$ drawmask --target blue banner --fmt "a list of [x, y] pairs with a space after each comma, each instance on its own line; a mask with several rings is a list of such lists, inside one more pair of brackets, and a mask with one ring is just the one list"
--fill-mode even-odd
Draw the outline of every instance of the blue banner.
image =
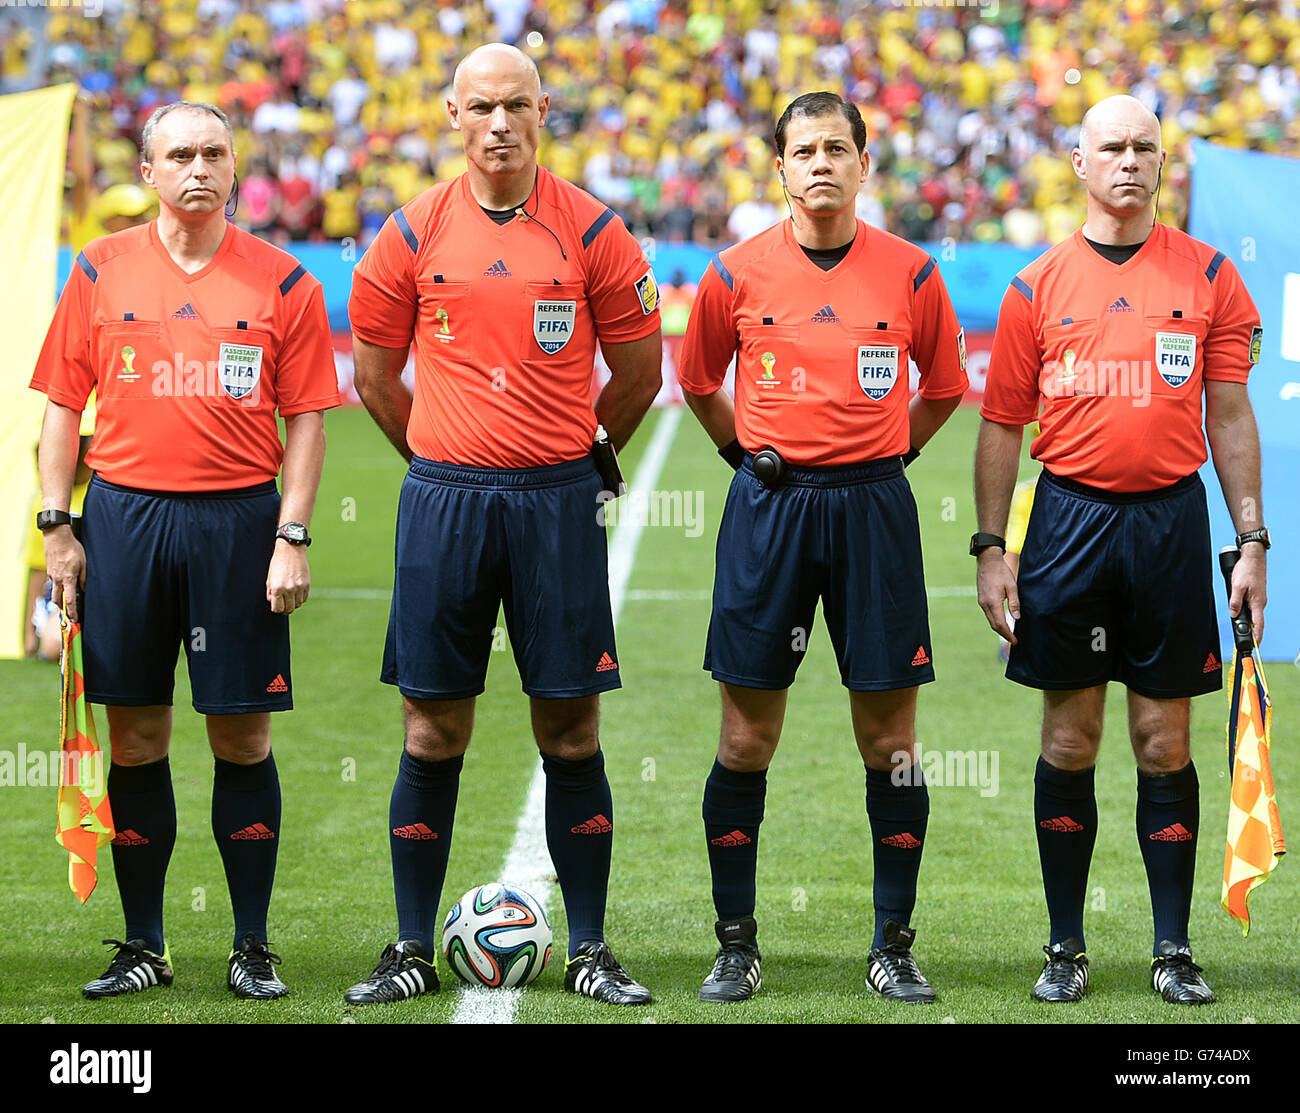
[[[1300, 159], [1226, 148], [1194, 140], [1189, 232], [1222, 251], [1233, 261], [1260, 311], [1263, 328], [1262, 352], [1249, 380], [1249, 392], [1261, 436], [1264, 518], [1272, 537], [1264, 659], [1293, 660], [1300, 649], [1300, 577], [1296, 577], [1296, 547], [1300, 542], [1300, 346], [1300, 226], [1285, 216], [1286, 209], [1300, 193]], [[1233, 543], [1234, 532], [1212, 464], [1201, 472], [1210, 496], [1211, 525], [1216, 548]], [[1220, 608], [1221, 636], [1225, 647], [1232, 646], [1225, 605]]]

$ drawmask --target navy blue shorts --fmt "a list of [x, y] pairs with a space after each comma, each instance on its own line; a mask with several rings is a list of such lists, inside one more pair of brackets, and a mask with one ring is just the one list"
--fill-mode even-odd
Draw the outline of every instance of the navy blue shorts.
[[604, 489], [590, 456], [550, 466], [520, 469], [474, 468], [432, 461], [416, 456], [402, 484], [397, 517], [395, 581], [381, 679], [416, 699], [460, 699], [483, 693], [498, 613], [504, 607], [505, 622], [525, 693], [538, 698], [578, 698], [620, 687], [608, 588], [606, 537], [598, 494]]
[[1142, 695], [1160, 699], [1189, 697], [1220, 689], [1222, 673], [1213, 587], [1208, 516], [1203, 484], [1196, 473], [1159, 491], [1123, 494], [1099, 490], [1043, 471], [1036, 495], [1017, 577], [1021, 611], [1006, 673], [1008, 678], [1031, 687], [1054, 690], [1082, 689], [1117, 680]]
[[819, 597], [845, 687], [859, 692], [913, 687], [934, 680], [918, 520], [914, 500], [898, 457], [839, 467], [789, 468], [783, 485], [773, 492], [758, 483], [748, 456], [731, 483], [718, 536], [713, 606], [704, 664], [715, 679], [740, 686], [775, 690], [789, 688], [805, 653]]
[[292, 709], [288, 616], [272, 613], [265, 595], [281, 501], [274, 482], [233, 491], [189, 494], [143, 491], [111, 484], [95, 476], [87, 489], [81, 530], [87, 559], [83, 619], [86, 690], [90, 702], [119, 706], [171, 705], [179, 646], [186, 648], [194, 709], [204, 714], [231, 714]]

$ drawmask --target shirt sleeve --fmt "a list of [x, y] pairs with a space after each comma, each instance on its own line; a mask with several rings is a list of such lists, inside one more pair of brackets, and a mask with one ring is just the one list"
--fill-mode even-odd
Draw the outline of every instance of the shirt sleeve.
[[1204, 345], [1203, 376], [1204, 380], [1246, 383], [1253, 364], [1258, 360], [1262, 334], [1260, 313], [1232, 261], [1224, 258], [1214, 278], [1214, 311]]
[[733, 315], [733, 288], [719, 275], [716, 259], [706, 270], [698, 286], [677, 364], [677, 376], [683, 390], [701, 396], [715, 393], [722, 385], [739, 344], [739, 337]]
[[628, 342], [648, 336], [660, 327], [659, 292], [653, 271], [640, 245], [617, 216], [607, 209], [586, 234], [593, 237], [586, 246], [588, 283], [586, 293], [599, 339], [603, 342]]
[[415, 238], [400, 209], [389, 217], [354, 269], [349, 308], [349, 318], [353, 334], [365, 342], [388, 348], [405, 348], [413, 339], [418, 303], [418, 294], [415, 278], [416, 248]]
[[275, 384], [278, 410], [282, 417], [323, 410], [340, 405], [333, 349], [322, 286], [315, 278], [295, 284], [286, 301], [285, 309], [288, 322], [283, 342], [277, 355]]
[[30, 387], [46, 394], [51, 401], [68, 408], [80, 411], [97, 382], [97, 374], [92, 357], [90, 320], [93, 283], [80, 264], [83, 254], [74, 265], [57, 305], [36, 364]]
[[919, 394], [927, 400], [957, 397], [964, 394], [969, 385], [965, 368], [966, 360], [965, 339], [940, 273], [931, 259], [926, 265], [930, 270], [916, 292], [913, 309], [913, 328], [910, 347], [920, 372]]
[[1041, 358], [1029, 299], [1013, 284], [1005, 294], [1000, 308], [986, 380], [981, 416], [991, 421], [1003, 424], [1024, 426], [1037, 418], [1040, 399], [1039, 380]]

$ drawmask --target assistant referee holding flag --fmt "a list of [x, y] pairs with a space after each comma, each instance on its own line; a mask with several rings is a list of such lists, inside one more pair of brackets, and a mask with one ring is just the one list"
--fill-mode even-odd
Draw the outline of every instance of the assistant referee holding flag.
[[[1007, 677], [1045, 692], [1040, 755], [1035, 778], [1034, 816], [1050, 923], [1045, 964], [1032, 993], [1039, 1001], [1068, 1002], [1082, 999], [1089, 980], [1082, 914], [1098, 818], [1094, 782], [1108, 681], [1127, 687], [1129, 733], [1137, 765], [1137, 832], [1148, 880], [1154, 920], [1152, 986], [1170, 1003], [1200, 1004], [1215, 1000], [1192, 956], [1188, 935], [1199, 815], [1199, 785], [1190, 750], [1190, 697], [1222, 687], [1206, 499], [1198, 473], [1209, 445], [1242, 553], [1232, 577], [1231, 612], [1246, 604], [1262, 635], [1268, 534], [1261, 519], [1259, 439], [1246, 384], [1261, 343], [1260, 315], [1226, 254], [1154, 220], [1163, 160], [1157, 117], [1132, 96], [1112, 96], [1084, 116], [1072, 166], [1088, 192], [1084, 227], [1019, 273], [1003, 298], [986, 385], [975, 465], [979, 602], [992, 628], [1011, 642]], [[1041, 422], [1030, 451], [1043, 468], [1016, 577], [1004, 558], [1005, 530], [1025, 424]]]

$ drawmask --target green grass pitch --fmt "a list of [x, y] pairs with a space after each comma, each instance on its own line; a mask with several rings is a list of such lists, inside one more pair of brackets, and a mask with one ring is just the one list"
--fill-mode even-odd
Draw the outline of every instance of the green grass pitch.
[[[658, 488], [702, 493], [702, 530], [663, 524], [644, 530], [617, 633], [624, 688], [604, 698], [602, 735], [618, 821], [606, 933], [623, 963], [656, 992], [654, 1005], [622, 1011], [564, 994], [558, 956], [521, 998], [519, 1022], [1194, 1022], [1293, 1021], [1300, 1018], [1292, 944], [1300, 931], [1297, 866], [1285, 863], [1254, 899], [1255, 924], [1248, 940], [1218, 907], [1227, 803], [1223, 734], [1226, 692], [1194, 701], [1193, 748], [1202, 784], [1202, 823], [1191, 937], [1219, 1003], [1196, 1010], [1166, 1007], [1149, 988], [1150, 911], [1134, 826], [1135, 779], [1121, 690], [1113, 689], [1097, 782], [1101, 820], [1086, 918], [1093, 979], [1085, 1002], [1065, 1010], [1034, 1006], [1028, 992], [1040, 967], [1047, 928], [1031, 816], [1040, 696], [1002, 679], [995, 642], [971, 594], [975, 566], [964, 550], [974, 528], [970, 471], [977, 415], [964, 408], [909, 470], [923, 529], [937, 683], [921, 690], [917, 737], [927, 751], [984, 751], [998, 760], [997, 791], [935, 786], [916, 916], [918, 962], [940, 994], [933, 1008], [883, 1003], [863, 986], [872, 922], [863, 776], [849, 727], [848, 705], [820, 618], [791, 697], [784, 737], [772, 768], [757, 882], [764, 990], [745, 1006], [705, 1006], [695, 998], [716, 946], [699, 803], [719, 730], [716, 686], [700, 668], [718, 521], [729, 473], [690, 416], [683, 417]], [[313, 599], [293, 620], [295, 712], [275, 717], [274, 744], [284, 792], [283, 829], [270, 935], [292, 996], [275, 1002], [238, 1002], [224, 988], [231, 922], [222, 868], [209, 828], [211, 757], [181, 669], [172, 762], [181, 827], [166, 887], [166, 924], [176, 985], [120, 1000], [85, 1002], [78, 989], [107, 963], [99, 941], [122, 931], [110, 855], [103, 851], [100, 888], [82, 909], [66, 885], [66, 857], [54, 843], [55, 789], [1, 787], [0, 890], [4, 895], [0, 1022], [442, 1022], [452, 1019], [460, 995], [444, 968], [444, 993], [392, 1006], [347, 1009], [342, 990], [368, 972], [396, 929], [385, 821], [401, 740], [399, 696], [377, 680], [392, 573], [393, 518], [403, 465], [362, 411], [330, 413], [328, 458], [313, 526]], [[497, 652], [467, 759], [443, 908], [473, 885], [498, 878], [537, 758], [512, 656]], [[52, 749], [57, 735], [57, 673], [48, 664], [2, 662], [0, 750]], [[1276, 712], [1273, 766], [1284, 819], [1300, 816], [1300, 763], [1295, 746], [1300, 676], [1289, 664], [1268, 670]], [[624, 457], [629, 477], [660, 415], [652, 413]], [[566, 930], [557, 891], [548, 908], [562, 957]]]

